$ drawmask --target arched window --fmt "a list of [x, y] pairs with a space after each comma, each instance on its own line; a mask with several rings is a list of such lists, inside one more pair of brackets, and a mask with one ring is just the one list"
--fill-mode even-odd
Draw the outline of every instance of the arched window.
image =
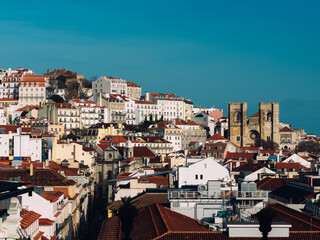
[[267, 114], [267, 121], [272, 121], [272, 114], [273, 113], [269, 112]]
[[235, 115], [235, 122], [241, 122], [242, 118], [242, 114], [239, 112], [238, 111]]

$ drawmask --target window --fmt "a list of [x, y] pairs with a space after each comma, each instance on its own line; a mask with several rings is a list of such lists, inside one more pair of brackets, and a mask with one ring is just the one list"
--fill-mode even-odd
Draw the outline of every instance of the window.
[[201, 173], [200, 177], [201, 181], [203, 179], [203, 175]]
[[196, 181], [198, 179], [198, 175], [196, 173], [195, 177]]
[[240, 141], [240, 136], [237, 136], [237, 141]]

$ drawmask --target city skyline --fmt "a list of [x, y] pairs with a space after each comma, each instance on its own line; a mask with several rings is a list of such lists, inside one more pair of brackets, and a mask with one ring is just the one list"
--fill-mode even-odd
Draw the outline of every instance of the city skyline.
[[205, 1], [200, 4], [193, 1], [164, 1], [153, 3], [146, 1], [114, 3], [109, 1], [94, 5], [84, 1], [77, 4], [71, 1], [67, 3], [57, 2], [55, 6], [37, 1], [26, 2], [21, 1], [18, 5], [6, 2], [6, 10], [0, 16], [4, 37], [0, 41], [3, 46], [1, 58], [3, 68], [15, 68], [20, 66], [32, 69], [35, 73], [44, 73], [47, 69], [66, 68], [84, 75], [89, 79], [93, 76], [108, 75], [134, 81], [143, 86], [143, 92], [172, 92], [190, 99], [197, 105], [215, 106], [223, 109], [227, 116], [227, 102], [244, 101], [248, 102], [248, 111], [252, 114], [257, 110], [258, 102], [280, 102], [280, 121], [293, 124], [293, 128], [305, 128], [307, 132], [320, 133], [316, 126], [320, 119], [320, 115], [313, 107], [320, 101], [317, 95], [319, 72], [319, 29], [317, 28], [319, 3], [311, 0], [307, 5], [296, 1], [257, 3], [253, 1], [221, 3]]

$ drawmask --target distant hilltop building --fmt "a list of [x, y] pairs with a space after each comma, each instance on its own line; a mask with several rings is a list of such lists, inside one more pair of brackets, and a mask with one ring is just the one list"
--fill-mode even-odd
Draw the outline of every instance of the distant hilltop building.
[[279, 103], [267, 103], [259, 102], [259, 111], [252, 115], [247, 118], [247, 102], [232, 102], [228, 104], [228, 121], [229, 137], [230, 141], [240, 146], [240, 147], [253, 146], [258, 138], [267, 141], [272, 141], [278, 144], [280, 143], [279, 128]]

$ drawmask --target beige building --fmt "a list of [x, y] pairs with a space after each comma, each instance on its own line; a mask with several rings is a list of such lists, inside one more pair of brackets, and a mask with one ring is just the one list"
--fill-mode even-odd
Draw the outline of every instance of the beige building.
[[19, 98], [18, 105], [38, 105], [46, 100], [46, 82], [45, 78], [41, 75], [37, 75], [32, 73], [26, 73], [28, 74], [24, 74], [20, 81], [19, 90]]
[[80, 113], [79, 109], [76, 108], [69, 103], [45, 103], [47, 104], [41, 106], [39, 110], [39, 119], [44, 118], [50, 121], [54, 124], [63, 124], [65, 130], [69, 129], [80, 128], [81, 128]]
[[192, 121], [175, 121], [175, 125], [181, 129], [181, 150], [183, 150], [189, 147], [189, 143], [194, 142], [204, 142], [207, 138], [207, 134], [205, 129], [200, 125]]
[[97, 94], [97, 105], [100, 106], [105, 106], [108, 110], [108, 114], [110, 115], [106, 118], [111, 122], [115, 123], [119, 122], [121, 123], [125, 123], [126, 119], [125, 102], [121, 95], [113, 94], [106, 94], [105, 97], [101, 94]]
[[172, 143], [172, 150], [174, 151], [178, 151], [182, 149], [181, 147], [182, 135], [182, 129], [178, 127], [169, 121], [162, 121], [152, 126], [149, 130], [154, 133], [155, 133], [159, 136], [163, 137], [166, 140]]
[[294, 151], [298, 143], [297, 138], [297, 133], [292, 129], [288, 127], [284, 127], [279, 131], [280, 137], [280, 149], [283, 150], [290, 151]]
[[228, 103], [228, 130], [229, 138], [231, 142], [242, 147], [249, 146], [253, 146], [258, 138], [267, 141], [272, 141], [278, 144], [280, 143], [279, 130], [279, 103], [259, 103], [259, 111], [248, 118], [247, 117], [247, 103], [244, 102], [240, 103]]
[[93, 166], [95, 159], [88, 151], [84, 151], [83, 148], [82, 144], [81, 144], [74, 142], [66, 142], [60, 141], [56, 139], [53, 140], [52, 145], [52, 161], [54, 161], [60, 164], [62, 161], [66, 160], [70, 163], [71, 162], [77, 161], [80, 163], [87, 165], [91, 168]]
[[122, 135], [122, 133], [123, 125], [119, 123], [99, 123], [97, 124], [87, 129], [87, 130], [84, 136], [84, 140], [87, 142], [91, 140], [91, 141], [95, 141], [95, 140], [99, 141], [104, 137], [107, 135], [117, 136], [118, 135]]
[[54, 134], [54, 136], [58, 137], [60, 139], [64, 134], [64, 125], [62, 124], [49, 124], [48, 127], [48, 132]]
[[128, 83], [127, 81], [127, 97], [128, 97], [134, 100], [140, 100], [141, 96], [141, 86], [140, 86], [133, 82], [129, 81]]

